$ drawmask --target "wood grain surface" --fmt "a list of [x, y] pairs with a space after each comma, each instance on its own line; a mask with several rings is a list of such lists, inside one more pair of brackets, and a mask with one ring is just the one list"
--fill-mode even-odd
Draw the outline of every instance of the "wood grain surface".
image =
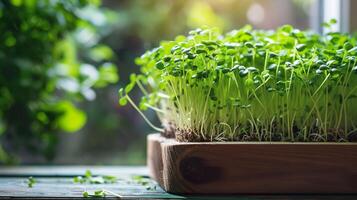
[[161, 185], [163, 185], [162, 173], [163, 169], [162, 158], [161, 146], [161, 142], [165, 141], [165, 138], [161, 137], [160, 134], [149, 134], [147, 138], [147, 164], [150, 171], [151, 178], [156, 181]]
[[166, 141], [161, 140], [162, 162], [162, 173], [163, 179], [160, 185], [168, 192], [180, 194], [335, 194], [346, 194], [357, 193], [357, 144], [351, 143], [281, 143], [234, 142], [220, 143], [215, 142], [209, 143], [181, 143], [170, 140]]

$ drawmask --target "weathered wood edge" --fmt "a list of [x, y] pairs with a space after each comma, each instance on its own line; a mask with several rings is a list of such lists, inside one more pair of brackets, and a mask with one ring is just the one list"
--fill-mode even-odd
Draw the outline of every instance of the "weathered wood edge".
[[159, 134], [149, 134], [147, 137], [147, 165], [149, 169], [149, 174], [151, 178], [157, 182], [162, 188], [163, 186], [163, 178], [162, 176], [163, 164], [162, 160], [161, 143], [167, 140], [165, 138]]

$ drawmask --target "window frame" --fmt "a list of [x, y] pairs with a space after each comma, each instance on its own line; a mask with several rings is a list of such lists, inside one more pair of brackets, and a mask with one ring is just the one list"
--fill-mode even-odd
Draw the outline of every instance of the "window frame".
[[322, 34], [327, 32], [328, 31], [326, 27], [322, 26], [323, 22], [326, 22], [332, 19], [336, 19], [337, 23], [331, 27], [333, 32], [334, 31], [345, 32], [349, 32], [350, 26], [349, 28], [350, 22], [350, 0], [316, 0], [312, 10], [312, 28], [317, 32]]

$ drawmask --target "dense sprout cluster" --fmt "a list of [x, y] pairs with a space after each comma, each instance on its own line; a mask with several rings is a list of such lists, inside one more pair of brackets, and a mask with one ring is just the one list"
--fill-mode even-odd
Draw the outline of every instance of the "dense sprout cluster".
[[[357, 106], [357, 76], [356, 57], [357, 51], [356, 40], [348, 35], [336, 32], [331, 32], [323, 36], [310, 32], [300, 31], [286, 24], [274, 31], [253, 30], [250, 25], [223, 35], [215, 29], [198, 29], [190, 32], [188, 36], [179, 36], [173, 41], [163, 41], [158, 48], [147, 52], [136, 61], [141, 67], [141, 74], [131, 76], [131, 81], [126, 88], [119, 90], [120, 104], [132, 103], [137, 110], [151, 108], [157, 112], [166, 133], [173, 135], [180, 141], [340, 141], [354, 140], [356, 134]], [[144, 93], [138, 109], [128, 94], [136, 84]]]

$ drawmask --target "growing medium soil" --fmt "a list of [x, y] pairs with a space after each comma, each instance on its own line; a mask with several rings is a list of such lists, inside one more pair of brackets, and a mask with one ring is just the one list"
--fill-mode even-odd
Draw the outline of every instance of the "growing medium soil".
[[203, 142], [208, 141], [205, 139], [199, 134], [194, 133], [192, 130], [188, 130], [176, 129], [175, 134], [175, 139], [180, 142]]
[[175, 138], [175, 125], [171, 122], [167, 122], [169, 123], [165, 123], [163, 124], [164, 130], [161, 134], [163, 136], [167, 138]]
[[242, 134], [241, 135], [229, 138], [220, 138], [220, 140], [216, 140], [213, 138], [205, 138], [196, 130], [175, 128], [172, 123], [168, 126], [164, 129], [165, 131], [161, 134], [165, 137], [170, 138], [174, 138], [180, 142], [196, 142], [231, 141], [272, 141], [277, 142], [281, 141], [288, 142], [357, 142], [357, 131], [353, 131], [346, 136], [344, 134], [344, 130], [339, 130], [329, 129], [329, 133], [327, 135], [323, 134], [313, 133], [315, 132], [310, 133], [308, 137], [304, 138], [303, 133], [302, 135], [297, 128], [294, 133], [294, 141], [288, 138], [282, 134], [277, 133], [267, 134], [260, 134], [256, 133]]

